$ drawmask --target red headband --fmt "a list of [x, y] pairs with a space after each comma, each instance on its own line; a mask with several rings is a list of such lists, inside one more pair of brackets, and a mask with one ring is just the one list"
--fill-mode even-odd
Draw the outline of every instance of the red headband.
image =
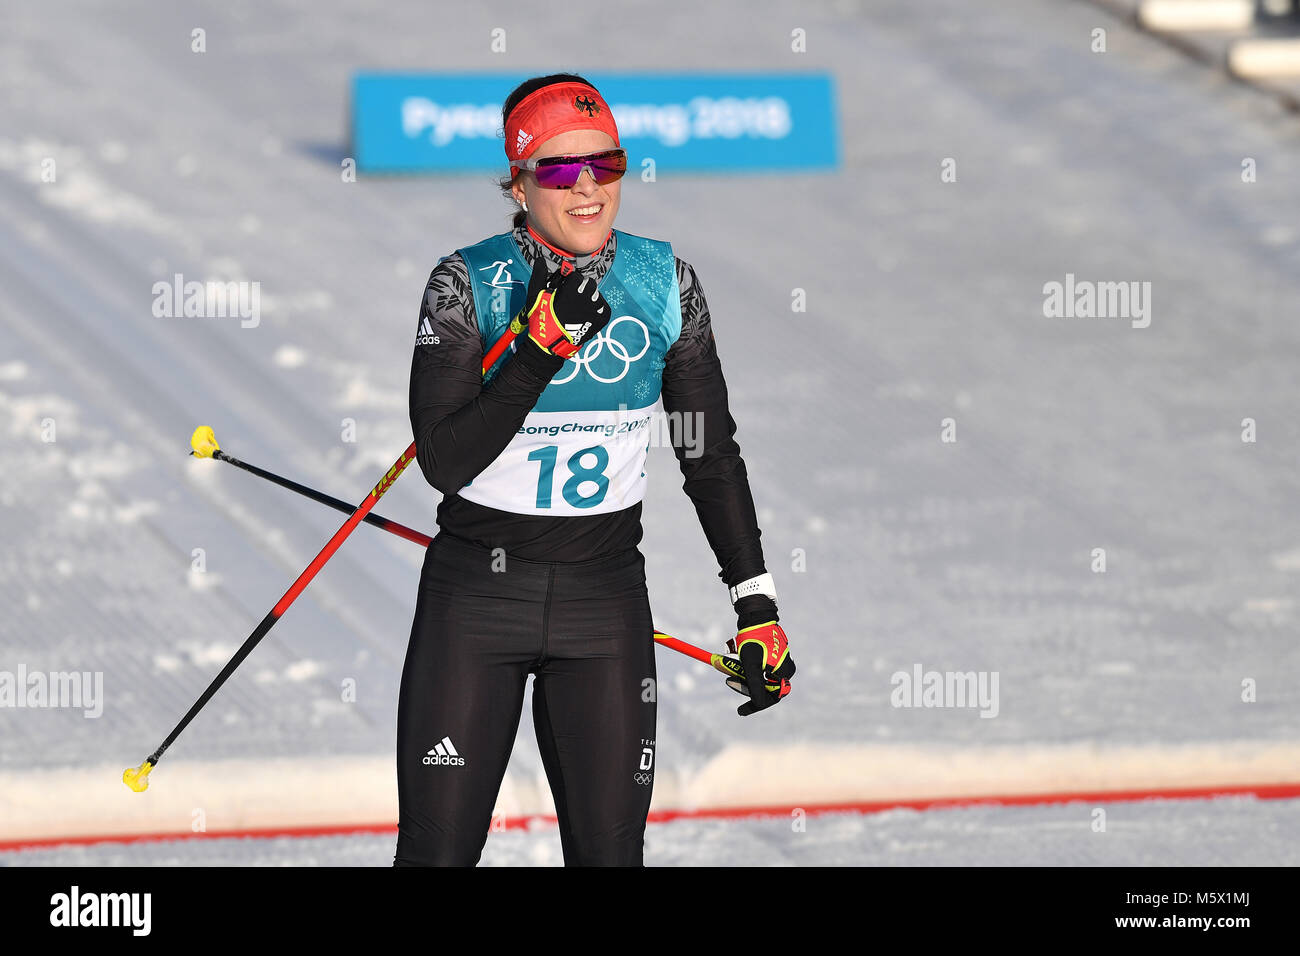
[[[580, 129], [595, 129], [609, 134], [618, 146], [619, 140], [617, 128], [611, 111], [601, 94], [589, 85], [576, 82], [565, 82], [545, 86], [524, 97], [509, 114], [505, 129], [505, 149], [509, 160], [526, 159], [544, 142], [563, 132]], [[516, 167], [511, 167], [511, 177], [518, 171]]]

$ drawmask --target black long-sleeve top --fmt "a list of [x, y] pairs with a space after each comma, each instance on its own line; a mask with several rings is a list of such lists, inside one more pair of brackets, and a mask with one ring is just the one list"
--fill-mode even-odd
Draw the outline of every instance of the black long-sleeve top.
[[[582, 562], [635, 547], [642, 539], [641, 502], [619, 512], [582, 516], [542, 516], [497, 510], [462, 498], [458, 492], [503, 452], [565, 360], [548, 354], [525, 335], [516, 339], [516, 353], [485, 386], [481, 371], [485, 346], [480, 336], [466, 262], [455, 252], [433, 268], [422, 302], [410, 383], [410, 414], [419, 465], [429, 483], [444, 494], [436, 516], [441, 531], [487, 548], [499, 547], [524, 560]], [[681, 293], [682, 334], [666, 353], [661, 396], [670, 419], [699, 412], [703, 433], [691, 437], [702, 452], [694, 456], [675, 431], [673, 445], [684, 479], [683, 488], [691, 500], [720, 568], [719, 576], [728, 587], [765, 572], [759, 529], [744, 462], [741, 457], [703, 289], [691, 265], [678, 257], [675, 262]], [[582, 273], [599, 281], [613, 264], [618, 233], [613, 233], [599, 252], [567, 260]], [[564, 260], [521, 226], [514, 229], [514, 240], [531, 262], [540, 253], [554, 269]], [[776, 620], [775, 604], [761, 594], [742, 599], [736, 607], [742, 619]]]

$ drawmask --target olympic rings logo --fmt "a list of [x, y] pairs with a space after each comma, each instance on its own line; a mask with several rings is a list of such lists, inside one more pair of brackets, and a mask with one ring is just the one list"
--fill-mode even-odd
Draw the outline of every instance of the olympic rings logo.
[[[620, 381], [625, 377], [633, 364], [644, 356], [650, 347], [650, 335], [646, 326], [635, 316], [625, 315], [614, 319], [592, 339], [581, 347], [571, 360], [573, 368], [566, 376], [552, 379], [552, 384], [563, 384], [573, 380], [581, 369], [585, 369], [592, 378], [601, 383], [608, 384]], [[626, 345], [613, 336], [614, 329], [622, 322], [630, 322], [639, 328], [644, 343], [635, 355], [630, 354]], [[590, 364], [602, 354], [607, 346], [613, 358], [623, 361], [624, 367], [618, 375], [612, 378], [601, 377]]]
[[653, 777], [652, 773], [637, 772], [634, 776], [634, 780], [641, 785], [648, 785], [651, 781]]

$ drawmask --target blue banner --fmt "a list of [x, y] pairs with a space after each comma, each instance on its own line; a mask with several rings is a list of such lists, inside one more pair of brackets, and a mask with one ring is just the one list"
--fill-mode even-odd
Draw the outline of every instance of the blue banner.
[[[630, 175], [643, 168], [643, 160], [654, 159], [657, 175], [680, 170], [822, 170], [838, 168], [839, 155], [833, 84], [830, 75], [809, 73], [585, 74], [609, 103], [624, 147], [628, 150]], [[506, 161], [502, 139], [501, 107], [507, 95], [526, 78], [523, 74], [407, 74], [364, 72], [354, 76], [352, 111], [352, 152], [360, 172], [505, 171]]]

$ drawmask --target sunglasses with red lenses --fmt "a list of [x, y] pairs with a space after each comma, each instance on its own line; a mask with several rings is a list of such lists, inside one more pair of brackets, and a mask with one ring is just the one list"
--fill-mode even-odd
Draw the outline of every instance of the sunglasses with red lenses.
[[581, 177], [583, 171], [589, 169], [595, 182], [600, 185], [607, 185], [618, 180], [625, 174], [627, 167], [626, 149], [615, 148], [581, 155], [564, 155], [524, 160], [514, 160], [509, 163], [513, 167], [534, 171], [539, 187], [560, 189], [573, 187]]

